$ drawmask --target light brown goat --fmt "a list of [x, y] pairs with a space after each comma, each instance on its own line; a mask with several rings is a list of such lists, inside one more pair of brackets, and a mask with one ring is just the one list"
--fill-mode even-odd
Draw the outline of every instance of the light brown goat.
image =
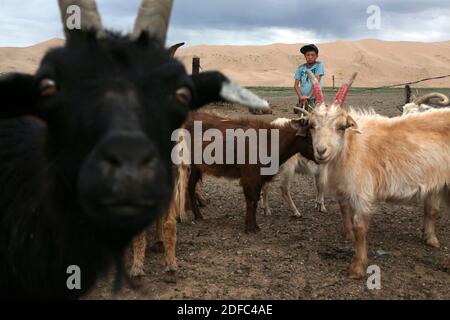
[[316, 92], [318, 104], [309, 116], [309, 120], [299, 124], [299, 134], [311, 133], [316, 160], [320, 163], [328, 165], [327, 186], [339, 202], [345, 226], [349, 236], [355, 241], [356, 253], [350, 268], [350, 276], [356, 278], [363, 277], [366, 273], [365, 269], [368, 263], [366, 234], [370, 217], [377, 201], [396, 201], [418, 199], [425, 203], [425, 211], [423, 225], [423, 235], [426, 243], [436, 248], [440, 244], [435, 233], [435, 223], [441, 204], [450, 205], [450, 109], [435, 110], [392, 118], [388, 118], [369, 112], [346, 111], [342, 108], [349, 85], [343, 86], [332, 106], [328, 106], [323, 103], [322, 93], [314, 76], [309, 74]]

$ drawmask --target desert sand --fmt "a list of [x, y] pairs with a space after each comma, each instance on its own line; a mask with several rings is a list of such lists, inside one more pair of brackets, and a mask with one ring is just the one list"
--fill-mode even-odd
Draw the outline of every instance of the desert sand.
[[[450, 41], [430, 43], [414, 42], [394, 42], [368, 39], [355, 41], [345, 41], [339, 40], [335, 42], [319, 44], [320, 52], [319, 60], [325, 63], [326, 73], [324, 80], [324, 86], [331, 86], [333, 74], [337, 85], [341, 84], [353, 71], [359, 71], [359, 76], [354, 86], [361, 87], [374, 87], [407, 82], [430, 77], [450, 74]], [[293, 82], [293, 77], [296, 67], [304, 62], [303, 56], [298, 52], [302, 44], [273, 44], [264, 46], [194, 46], [179, 50], [177, 56], [186, 66], [190, 71], [192, 58], [196, 56], [201, 58], [202, 71], [213, 70], [220, 70], [240, 84], [247, 86], [291, 86]], [[0, 48], [0, 72], [10, 72], [14, 71], [27, 72], [35, 71], [42, 56], [50, 48], [63, 44], [63, 39], [54, 39], [26, 48]], [[419, 87], [450, 87], [450, 78], [425, 82], [414, 86]]]

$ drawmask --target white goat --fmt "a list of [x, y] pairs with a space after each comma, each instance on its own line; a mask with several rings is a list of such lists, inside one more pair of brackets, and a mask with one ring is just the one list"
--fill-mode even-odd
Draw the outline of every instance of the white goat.
[[450, 105], [450, 99], [445, 95], [441, 93], [430, 93], [416, 99], [412, 102], [406, 103], [403, 107], [403, 115], [422, 112], [434, 109], [434, 107], [427, 104], [433, 99], [437, 98], [441, 101], [434, 101], [435, 105], [444, 107]]
[[[317, 190], [315, 204], [315, 208], [321, 212], [328, 212], [324, 204], [324, 185], [321, 167], [313, 161], [306, 159], [300, 154], [296, 154], [283, 164], [280, 168], [278, 175], [280, 178], [279, 186], [280, 186], [282, 196], [284, 200], [293, 213], [294, 217], [301, 217], [302, 215], [298, 210], [291, 196], [290, 188], [292, 180], [294, 179], [296, 174], [302, 174], [314, 176], [316, 189]], [[273, 183], [267, 183], [262, 190], [262, 207], [266, 215], [270, 215], [271, 211], [268, 198], [270, 187]], [[282, 126], [290, 122], [290, 120], [286, 118], [279, 118], [271, 122], [274, 125], [278, 125]]]
[[366, 275], [367, 255], [367, 242], [366, 237], [369, 219], [377, 201], [398, 201], [416, 199], [423, 201], [425, 205], [423, 224], [423, 237], [427, 244], [434, 247], [440, 247], [435, 231], [435, 223], [441, 204], [450, 205], [450, 109], [435, 109], [427, 112], [411, 114], [394, 118], [388, 118], [376, 114], [351, 111], [347, 112], [342, 107], [349, 88], [354, 78], [340, 90], [333, 104], [329, 107], [323, 103], [323, 95], [316, 79], [312, 73], [308, 73], [315, 89], [318, 105], [303, 123], [298, 123], [298, 135], [311, 134], [316, 160], [328, 167], [327, 186], [338, 200], [346, 229], [350, 237], [355, 241], [356, 253], [350, 268], [350, 277], [359, 278]]

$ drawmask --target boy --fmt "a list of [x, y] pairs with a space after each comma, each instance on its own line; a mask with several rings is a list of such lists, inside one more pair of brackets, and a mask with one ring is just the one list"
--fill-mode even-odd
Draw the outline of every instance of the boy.
[[[315, 106], [315, 97], [312, 88], [312, 84], [309, 79], [306, 72], [309, 70], [316, 76], [319, 82], [322, 87], [322, 79], [324, 75], [324, 66], [322, 62], [317, 61], [319, 53], [319, 49], [314, 44], [310, 44], [302, 47], [300, 50], [300, 52], [305, 55], [306, 63], [299, 66], [296, 71], [295, 76], [295, 80], [294, 87], [298, 96], [299, 100], [298, 107], [309, 109]], [[298, 111], [296, 110], [293, 112], [298, 113]]]

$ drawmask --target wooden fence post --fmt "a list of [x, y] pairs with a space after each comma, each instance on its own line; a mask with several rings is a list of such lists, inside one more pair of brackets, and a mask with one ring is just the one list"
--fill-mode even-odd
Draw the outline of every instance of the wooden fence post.
[[200, 59], [199, 57], [195, 57], [193, 58], [192, 67], [192, 74], [194, 75], [199, 74], [200, 70]]

